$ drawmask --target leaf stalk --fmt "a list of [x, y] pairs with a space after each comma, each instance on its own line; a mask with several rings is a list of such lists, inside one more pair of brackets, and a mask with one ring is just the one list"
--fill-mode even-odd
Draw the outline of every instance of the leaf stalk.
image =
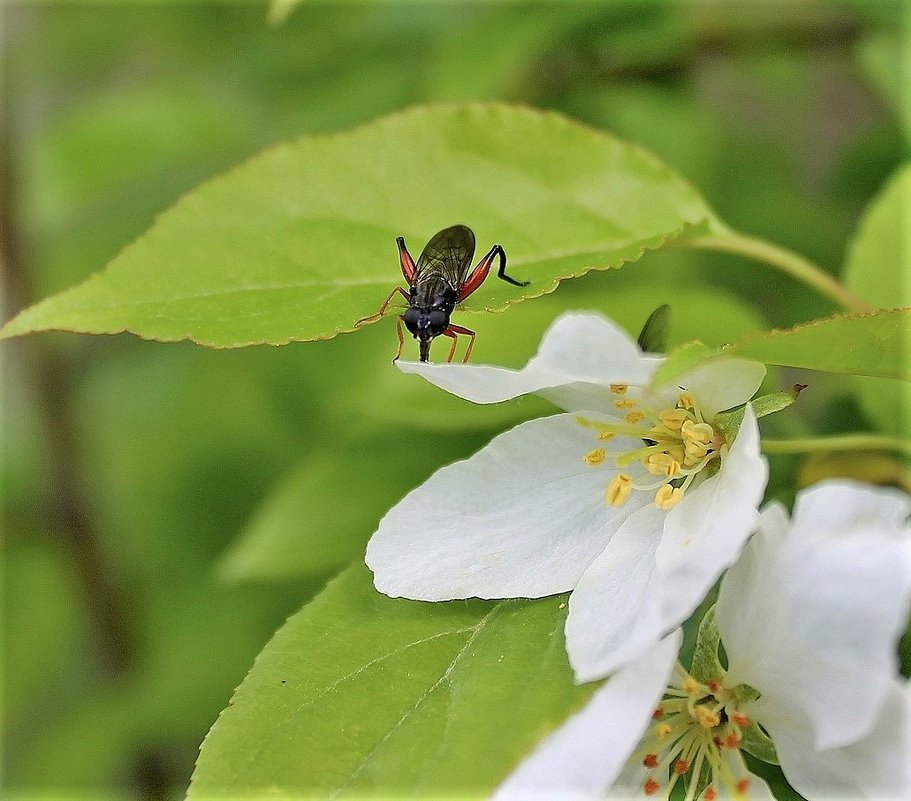
[[911, 440], [895, 436], [864, 433], [849, 434], [800, 439], [782, 440], [766, 439], [762, 440], [762, 448], [766, 453], [778, 454], [835, 451], [883, 450], [898, 452], [911, 456]]
[[842, 307], [852, 311], [871, 311], [871, 306], [815, 263], [796, 253], [773, 243], [736, 232], [725, 228], [722, 232], [681, 239], [673, 244], [683, 247], [731, 253], [755, 259], [774, 267], [813, 288]]

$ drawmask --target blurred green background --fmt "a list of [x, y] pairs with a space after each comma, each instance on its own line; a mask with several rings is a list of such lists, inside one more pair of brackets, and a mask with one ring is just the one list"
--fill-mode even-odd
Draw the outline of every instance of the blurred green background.
[[[727, 223], [797, 250], [837, 273], [859, 214], [892, 171], [909, 156], [899, 74], [902, 3], [858, 2], [682, 3], [301, 3], [281, 23], [269, 23], [267, 6], [253, 3], [8, 3], [3, 6], [3, 161], [1, 206], [7, 318], [18, 310], [97, 271], [185, 191], [274, 143], [301, 135], [337, 131], [416, 102], [504, 99], [560, 111], [648, 146], [697, 186]], [[546, 408], [532, 400], [484, 410], [440, 396], [389, 368], [396, 340], [391, 321], [330, 342], [226, 352], [140, 341], [130, 336], [43, 335], [4, 345], [3, 574], [3, 794], [173, 798], [184, 792], [201, 739], [271, 634], [364, 545], [382, 511], [439, 465], [469, 454], [501, 427]], [[479, 331], [475, 360], [520, 364], [531, 353], [545, 325], [564, 308], [602, 308], [634, 330], [659, 302], [675, 302], [674, 342], [697, 337], [716, 344], [750, 330], [808, 319], [832, 311], [827, 302], [760, 265], [721, 255], [672, 252], [648, 255], [639, 265], [574, 281], [549, 297], [470, 324]], [[824, 412], [827, 432], [867, 425], [845, 381], [816, 377], [799, 410], [780, 423], [787, 434], [819, 430], [809, 422]], [[791, 492], [800, 463], [776, 458], [772, 492]], [[276, 530], [301, 529], [295, 548], [276, 552]], [[390, 288], [399, 277], [394, 245], [390, 242]]]

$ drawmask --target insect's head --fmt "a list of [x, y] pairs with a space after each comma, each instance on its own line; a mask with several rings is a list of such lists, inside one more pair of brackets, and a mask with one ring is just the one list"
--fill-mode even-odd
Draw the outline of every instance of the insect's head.
[[433, 338], [442, 334], [449, 324], [450, 313], [444, 309], [424, 309], [411, 307], [406, 310], [404, 316], [404, 324], [409, 331], [420, 343], [420, 361], [427, 361], [429, 353], [429, 346]]

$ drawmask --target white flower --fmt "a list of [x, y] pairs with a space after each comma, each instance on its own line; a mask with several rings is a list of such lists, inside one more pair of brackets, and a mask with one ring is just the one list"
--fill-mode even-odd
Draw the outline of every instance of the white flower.
[[[700, 681], [675, 662], [679, 640], [673, 633], [639, 660], [614, 674], [595, 694], [587, 707], [546, 739], [499, 788], [495, 799], [623, 797], [667, 796], [676, 781], [687, 782], [686, 799], [771, 797], [763, 780], [749, 772], [741, 754], [768, 733], [786, 778], [797, 791], [808, 798], [908, 798], [911, 794], [911, 688], [897, 673], [896, 644], [906, 622], [911, 593], [911, 531], [906, 522], [911, 504], [898, 492], [843, 481], [823, 483], [799, 495], [791, 523], [778, 505], [765, 508], [758, 532], [723, 580], [715, 614], [729, 666], [715, 678]], [[702, 773], [704, 781], [688, 782]]]
[[567, 314], [548, 330], [536, 355], [519, 371], [487, 366], [399, 363], [401, 370], [416, 373], [451, 392], [480, 403], [498, 402], [527, 393], [541, 394], [569, 412], [526, 422], [498, 436], [470, 459], [443, 468], [386, 514], [367, 547], [366, 562], [374, 572], [376, 589], [389, 595], [433, 601], [467, 598], [541, 597], [573, 589], [566, 629], [568, 655], [579, 682], [599, 678], [641, 654], [689, 616], [726, 567], [734, 562], [755, 524], [767, 477], [755, 416], [748, 405], [736, 440], [729, 444], [714, 423], [718, 412], [748, 402], [765, 376], [764, 366], [735, 358], [696, 370], [675, 389], [652, 393], [645, 390], [662, 358], [644, 354], [624, 332], [597, 314]]

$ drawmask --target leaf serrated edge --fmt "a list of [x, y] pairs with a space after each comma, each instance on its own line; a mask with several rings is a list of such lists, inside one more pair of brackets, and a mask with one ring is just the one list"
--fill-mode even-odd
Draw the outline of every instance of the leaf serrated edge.
[[707, 215], [689, 222], [674, 231], [643, 244], [635, 256], [604, 267], [593, 265], [556, 278], [552, 285], [538, 293], [522, 296], [488, 308], [484, 312], [500, 312], [517, 303], [550, 294], [557, 289], [561, 281], [577, 278], [595, 270], [618, 269], [626, 264], [638, 262], [646, 252], [659, 249], [680, 238], [688, 228], [722, 225], [701, 193], [666, 162], [644, 147], [550, 109], [539, 109], [520, 103], [474, 101], [465, 103], [442, 103], [419, 104], [369, 120], [346, 130], [319, 134], [309, 134], [265, 148], [226, 170], [198, 184], [181, 195], [167, 208], [153, 216], [151, 225], [141, 234], [121, 248], [107, 264], [78, 284], [22, 310], [0, 328], [0, 340], [41, 332], [62, 332], [107, 335], [130, 334], [143, 340], [165, 343], [192, 342], [204, 347], [219, 350], [266, 345], [281, 346], [297, 342], [327, 341], [341, 334], [356, 331], [353, 326], [341, 326], [317, 336], [224, 343], [188, 336], [145, 335], [128, 326], [116, 327], [83, 327], [78, 330], [61, 326], [50, 326], [16, 331], [13, 324], [23, 316], [49, 300], [79, 289], [90, 282], [103, 279], [117, 262], [145, 242], [163, 220], [187, 207], [198, 194], [225, 181], [230, 181], [259, 161], [286, 151], [290, 153], [304, 144], [353, 139], [374, 128], [414, 117], [428, 117], [441, 113], [457, 114], [467, 112], [475, 114], [507, 113], [540, 122], [548, 121], [574, 131], [585, 133], [593, 140], [608, 141], [645, 162], [658, 174], [676, 179], [701, 203]]
[[[714, 353], [708, 354], [704, 360], [667, 375], [662, 375], [660, 371], [656, 374], [655, 386], [663, 386], [670, 383], [681, 375], [698, 366], [720, 359], [739, 355], [739, 351], [757, 342], [766, 342], [781, 336], [788, 336], [807, 329], [814, 328], [839, 320], [854, 320], [911, 314], [911, 307], [900, 307], [891, 309], [876, 309], [869, 311], [841, 313], [837, 312], [825, 317], [797, 324], [787, 328], [773, 328], [765, 331], [749, 333], [736, 342], [716, 349]], [[676, 353], [699, 342], [697, 339], [679, 345], [668, 357], [672, 356]], [[780, 364], [773, 360], [763, 363]], [[911, 380], [911, 373], [906, 375]], [[755, 358], [749, 356], [743, 358]]]

